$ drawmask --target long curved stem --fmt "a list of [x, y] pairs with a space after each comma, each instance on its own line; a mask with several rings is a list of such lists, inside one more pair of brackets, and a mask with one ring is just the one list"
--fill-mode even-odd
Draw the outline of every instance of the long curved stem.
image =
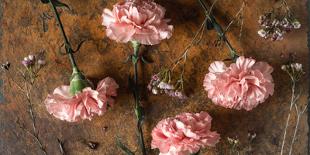
[[69, 41], [64, 30], [63, 24], [62, 23], [58, 12], [55, 5], [53, 4], [51, 0], [49, 0], [49, 2], [52, 8], [56, 18], [56, 20], [58, 24], [61, 31], [61, 33], [63, 37], [65, 44], [66, 51], [68, 55], [72, 68], [78, 71], [79, 73], [79, 70], [75, 61], [73, 54], [73, 50]]
[[206, 17], [208, 18], [209, 22], [211, 22], [214, 28], [217, 32], [218, 36], [224, 41], [230, 52], [231, 57], [233, 60], [237, 58], [238, 56], [235, 49], [233, 48], [231, 44], [227, 38], [223, 29], [221, 25], [219, 24], [218, 23], [215, 18], [211, 13], [203, 0], [199, 0], [200, 5], [202, 6], [205, 11]]
[[138, 80], [138, 69], [139, 55], [140, 43], [133, 41], [132, 44], [133, 44], [134, 52], [132, 56], [132, 61], [134, 69], [134, 89], [135, 107], [135, 112], [137, 120], [137, 124], [139, 143], [140, 147], [143, 155], [146, 155], [146, 151], [144, 143], [144, 139], [142, 127], [143, 115], [142, 108], [140, 105], [139, 85]]

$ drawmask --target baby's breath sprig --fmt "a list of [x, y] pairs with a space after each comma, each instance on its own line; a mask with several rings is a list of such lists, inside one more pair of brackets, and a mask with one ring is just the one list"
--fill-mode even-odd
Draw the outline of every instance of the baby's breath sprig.
[[[25, 57], [20, 63], [24, 66], [16, 69], [18, 70], [17, 75], [12, 75], [10, 67], [11, 66], [9, 62], [5, 62], [7, 63], [1, 65], [2, 70], [5, 74], [7, 78], [9, 85], [13, 84], [17, 87], [21, 94], [25, 96], [27, 101], [27, 105], [28, 111], [31, 121], [32, 130], [27, 129], [24, 124], [20, 122], [20, 119], [16, 122], [22, 130], [32, 137], [37, 144], [44, 155], [47, 155], [47, 153], [42, 141], [39, 135], [39, 132], [37, 128], [36, 117], [34, 109], [34, 105], [32, 95], [33, 89], [36, 81], [40, 74], [41, 69], [45, 66], [46, 62], [45, 61], [44, 53], [43, 51], [36, 55], [31, 54]], [[16, 82], [19, 81], [15, 78], [21, 78], [22, 82]]]
[[269, 38], [273, 41], [279, 41], [284, 39], [284, 35], [289, 32], [290, 32], [295, 29], [299, 29], [301, 28], [301, 24], [294, 15], [291, 11], [286, 0], [281, 0], [279, 6], [272, 9], [272, 11], [264, 13], [264, 14], [260, 16], [258, 22], [261, 28], [262, 29], [258, 30], [258, 35], [263, 38], [267, 39]]
[[293, 150], [293, 146], [295, 142], [301, 116], [306, 112], [308, 106], [308, 102], [305, 106], [299, 105], [298, 106], [298, 101], [300, 97], [302, 92], [301, 90], [297, 92], [298, 88], [298, 85], [302, 77], [305, 73], [303, 70], [302, 64], [294, 62], [291, 62], [285, 65], [282, 65], [281, 69], [286, 72], [289, 76], [292, 84], [291, 89], [291, 99], [290, 101], [288, 114], [284, 130], [282, 142], [281, 146], [281, 150], [280, 154], [283, 155], [284, 153], [284, 147], [286, 142], [287, 132], [289, 125], [290, 120], [293, 113], [293, 109], [295, 109], [296, 117], [297, 115], [296, 123], [294, 127], [294, 132], [290, 143], [289, 150], [289, 155], [291, 155]]

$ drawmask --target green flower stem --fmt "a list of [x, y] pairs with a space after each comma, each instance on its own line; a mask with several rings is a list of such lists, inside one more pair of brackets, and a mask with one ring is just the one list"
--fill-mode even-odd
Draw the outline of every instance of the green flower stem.
[[234, 60], [239, 57], [238, 56], [236, 51], [232, 46], [228, 39], [227, 38], [223, 29], [220, 24], [219, 25], [215, 18], [208, 9], [206, 5], [203, 0], [199, 0], [199, 2], [204, 9], [205, 11], [205, 13], [209, 22], [211, 22], [214, 28], [217, 32], [218, 36], [224, 41], [226, 45], [229, 49], [231, 58], [233, 59], [231, 60]]
[[75, 70], [79, 72], [79, 70], [77, 66], [76, 62], [73, 55], [73, 50], [69, 41], [64, 30], [63, 25], [61, 21], [60, 17], [55, 5], [53, 4], [51, 0], [49, 0], [49, 2], [52, 8], [54, 13], [60, 29], [65, 43], [66, 52], [67, 52], [71, 65], [73, 70]]
[[74, 95], [79, 92], [83, 89], [88, 86], [90, 86], [89, 82], [87, 81], [85, 77], [79, 69], [76, 63], [73, 53], [74, 49], [73, 51], [72, 47], [64, 30], [64, 28], [60, 18], [59, 14], [55, 5], [52, 1], [53, 0], [49, 0], [49, 2], [52, 8], [56, 18], [56, 20], [61, 31], [62, 36], [63, 36], [66, 52], [69, 58], [73, 72], [70, 81], [70, 94], [73, 95]]
[[141, 45], [140, 43], [136, 41], [132, 41], [132, 45], [134, 49], [134, 52], [132, 56], [132, 61], [134, 68], [134, 89], [135, 107], [135, 113], [137, 120], [137, 124], [139, 143], [140, 147], [143, 154], [144, 155], [146, 155], [146, 151], [144, 143], [143, 131], [142, 128], [143, 114], [143, 110], [141, 106], [140, 105], [139, 85], [138, 80], [138, 70], [139, 54], [139, 50]]

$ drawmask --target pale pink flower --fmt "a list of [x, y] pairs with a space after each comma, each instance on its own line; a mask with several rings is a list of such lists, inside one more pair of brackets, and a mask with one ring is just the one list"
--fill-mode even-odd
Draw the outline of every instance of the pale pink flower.
[[256, 107], [260, 103], [264, 102], [269, 96], [273, 95], [274, 91], [274, 85], [272, 75], [273, 69], [270, 65], [265, 62], [257, 62], [253, 59], [240, 56], [236, 61], [236, 63], [232, 63], [228, 68], [222, 61], [216, 61], [211, 64], [209, 68], [209, 73], [205, 77], [203, 85], [205, 89], [208, 93], [208, 97], [216, 104], [222, 106], [226, 108], [230, 108], [239, 110], [242, 109], [249, 111]]
[[161, 40], [165, 39], [169, 39], [172, 35], [173, 25], [168, 25], [169, 19], [164, 19], [165, 13], [165, 8], [157, 4], [151, 0], [125, 0], [127, 1], [120, 2], [114, 5], [112, 10], [104, 9], [102, 16], [103, 20], [103, 24], [106, 28], [106, 33], [109, 38], [118, 42], [126, 43], [130, 41], [136, 41], [142, 44], [149, 45], [159, 44]]
[[219, 142], [220, 136], [217, 132], [211, 132], [211, 123], [212, 119], [210, 115], [206, 112], [201, 112], [199, 113], [183, 113], [173, 118], [167, 118], [159, 122], [152, 132], [152, 140], [151, 145], [152, 149], [158, 148], [160, 152], [160, 155], [188, 155], [196, 153], [201, 149], [208, 146], [213, 147]]
[[69, 86], [64, 85], [59, 87], [54, 90], [53, 94], [49, 94], [44, 103], [46, 107], [48, 112], [60, 120], [64, 120], [70, 122], [75, 122], [86, 119], [91, 120], [94, 115], [101, 115], [106, 112], [108, 106], [112, 106], [114, 102], [113, 97], [117, 96], [117, 90], [119, 86], [112, 78], [107, 77], [99, 82], [96, 90], [94, 90], [89, 87], [84, 88], [81, 92], [75, 95], [71, 95], [69, 91]]

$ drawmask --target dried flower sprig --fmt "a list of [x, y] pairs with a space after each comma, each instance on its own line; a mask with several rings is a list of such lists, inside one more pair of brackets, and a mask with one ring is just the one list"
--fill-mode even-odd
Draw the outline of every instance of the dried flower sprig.
[[[10, 65], [8, 62], [2, 65], [2, 71], [6, 73], [5, 74], [7, 78], [7, 80], [10, 85], [14, 84], [18, 89], [22, 95], [26, 96], [27, 103], [28, 113], [31, 120], [32, 131], [28, 129], [18, 120], [17, 123], [21, 129], [33, 138], [38, 145], [40, 149], [44, 155], [47, 155], [46, 149], [43, 145], [41, 138], [39, 136], [39, 132], [37, 128], [35, 111], [34, 110], [34, 105], [32, 95], [33, 90], [36, 80], [39, 76], [40, 71], [45, 65], [45, 61], [44, 52], [41, 52], [37, 55], [29, 55], [22, 60], [21, 63], [24, 67], [18, 68], [17, 76], [15, 75], [13, 76], [11, 72]], [[21, 83], [16, 79], [14, 77], [20, 78], [22, 79]]]
[[[247, 140], [246, 142], [242, 142], [237, 138], [227, 137], [226, 142], [228, 146], [228, 148], [220, 148], [221, 153], [220, 154], [238, 155], [248, 154], [252, 154], [253, 150], [252, 145], [254, 141], [256, 138], [257, 135], [258, 134], [249, 132], [247, 135]], [[222, 152], [225, 151], [225, 153]]]
[[[247, 0], [244, 0], [241, 5], [239, 9], [232, 19], [226, 27], [223, 33], [226, 34], [230, 30], [233, 25], [238, 25], [239, 27], [239, 34], [238, 39], [240, 40], [242, 38], [244, 23], [244, 15], [245, 9], [247, 5]], [[220, 37], [216, 40], [216, 44], [214, 45], [219, 46], [220, 44], [220, 48], [223, 42], [221, 35], [217, 36]], [[225, 44], [225, 41], [224, 42]]]
[[295, 142], [298, 129], [301, 116], [306, 112], [308, 106], [308, 102], [303, 108], [302, 105], [298, 105], [298, 101], [302, 92], [301, 90], [297, 92], [299, 82], [302, 77], [305, 73], [303, 70], [302, 64], [293, 62], [288, 63], [290, 64], [284, 65], [280, 68], [289, 75], [292, 84], [291, 89], [291, 99], [290, 101], [288, 114], [284, 130], [282, 142], [281, 146], [281, 150], [280, 154], [283, 155], [284, 153], [284, 147], [286, 142], [287, 132], [289, 125], [290, 120], [293, 113], [293, 109], [295, 109], [295, 113], [297, 117], [295, 126], [294, 127], [294, 131], [291, 142], [290, 143], [289, 151], [289, 155], [291, 155], [293, 150], [293, 146]]
[[285, 34], [295, 29], [299, 29], [301, 26], [301, 24], [292, 13], [286, 1], [287, 0], [282, 0], [279, 8], [276, 8], [270, 12], [264, 14], [260, 16], [258, 22], [261, 28], [258, 32], [258, 35], [262, 37], [262, 38], [269, 39], [269, 37], [272, 41], [276, 41], [283, 40]]
[[[160, 89], [162, 94], [163, 92], [169, 96], [178, 98], [183, 100], [187, 98], [185, 94], [184, 93], [184, 79], [185, 65], [187, 60], [188, 54], [191, 48], [196, 45], [201, 41], [206, 25], [206, 21], [205, 19], [199, 28], [191, 42], [187, 45], [181, 56], [174, 62], [170, 68], [164, 68], [158, 73], [152, 76], [152, 78], [148, 86], [149, 90], [155, 95], [159, 94], [158, 91]], [[174, 82], [171, 75], [176, 68], [176, 67], [181, 64], [182, 65], [181, 72], [181, 73], [176, 80], [176, 82]], [[163, 89], [158, 86], [159, 83], [164, 84], [170, 88], [169, 91], [167, 89]]]
[[[229, 49], [231, 58], [230, 60], [237, 60], [238, 56], [235, 49], [234, 49], [226, 37], [226, 33], [232, 25], [238, 21], [240, 25], [240, 31], [239, 38], [242, 34], [243, 20], [243, 15], [244, 9], [246, 5], [246, 1], [243, 2], [239, 10], [236, 14], [233, 19], [228, 25], [225, 30], [218, 23], [215, 18], [212, 14], [213, 9], [218, 0], [214, 0], [209, 10], [203, 0], [199, 0], [199, 2], [204, 9], [206, 17], [195, 34], [193, 38], [189, 44], [185, 48], [185, 49], [179, 58], [178, 58], [172, 63], [171, 67], [160, 70], [160, 72], [152, 76], [152, 78], [148, 86], [149, 90], [155, 95], [160, 94], [166, 94], [169, 96], [178, 98], [182, 100], [189, 98], [184, 94], [184, 79], [185, 67], [190, 49], [194, 46], [199, 44], [203, 37], [206, 28], [209, 29], [215, 29], [217, 33], [219, 38], [216, 42], [224, 42]], [[179, 65], [181, 72], [179, 76], [175, 80], [172, 75], [175, 70]], [[161, 84], [165, 86], [169, 86], [169, 90], [161, 88], [159, 84]], [[166, 79], [167, 75], [169, 78], [168, 82]]]
[[229, 145], [229, 154], [233, 155], [235, 154], [239, 155], [240, 153], [241, 148], [239, 147], [241, 147], [240, 144], [241, 146], [239, 139], [235, 138], [227, 137], [227, 141]]
[[151, 80], [149, 84], [148, 83], [148, 88], [152, 93], [156, 95], [159, 94], [165, 94], [169, 96], [178, 98], [182, 100], [186, 99], [187, 97], [179, 90], [183, 90], [183, 84], [180, 82], [178, 82], [175, 86], [171, 84], [171, 74], [170, 70], [164, 69], [159, 73], [155, 75], [153, 75]]
[[[163, 94], [183, 100], [189, 98], [185, 95], [184, 90], [184, 81], [185, 65], [187, 61], [188, 55], [192, 47], [200, 43], [204, 34], [205, 30], [207, 26], [207, 18], [205, 18], [205, 19], [202, 23], [199, 28], [196, 32], [193, 38], [190, 43], [186, 46], [180, 57], [175, 60], [171, 65], [170, 67], [161, 69], [159, 72], [152, 76], [152, 78], [148, 85], [148, 88], [154, 95]], [[181, 66], [181, 74], [176, 78], [178, 79], [172, 79], [172, 74], [174, 71], [180, 64]], [[159, 84], [167, 86], [169, 86], [169, 89], [164, 89], [159, 86]], [[215, 0], [212, 5], [211, 9], [212, 11], [213, 6], [216, 4], [217, 0]]]

